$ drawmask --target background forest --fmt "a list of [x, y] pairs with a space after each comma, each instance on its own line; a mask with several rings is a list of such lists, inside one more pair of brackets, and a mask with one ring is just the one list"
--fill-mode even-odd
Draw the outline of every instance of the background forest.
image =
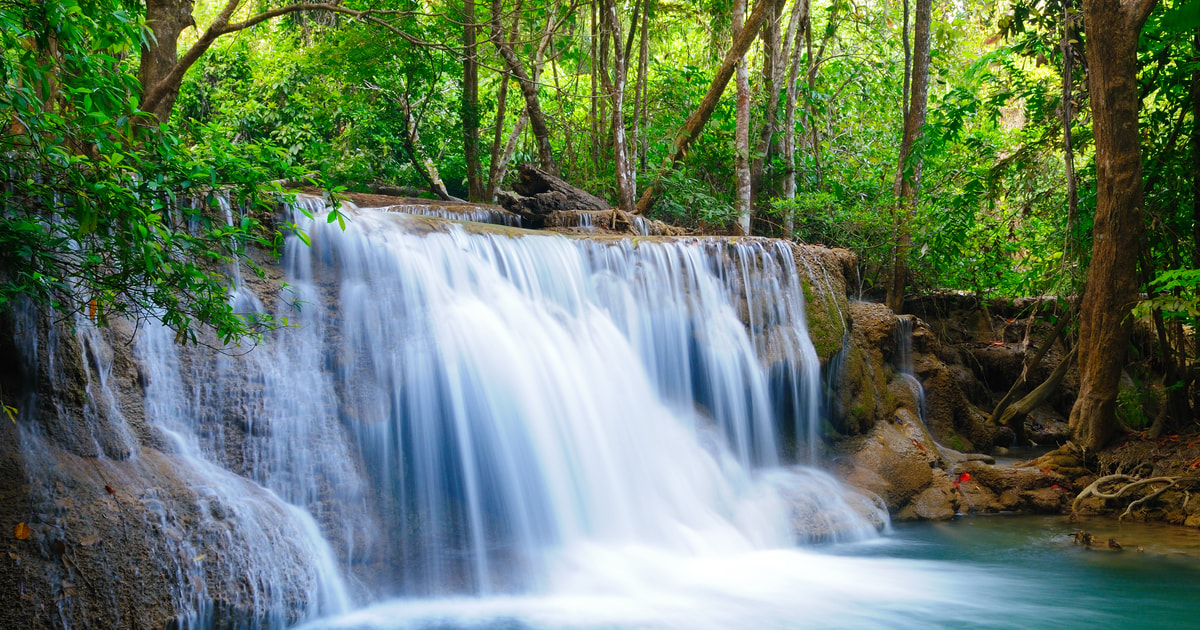
[[[387, 191], [490, 202], [518, 163], [533, 163], [628, 210], [705, 233], [750, 233], [853, 249], [860, 257], [858, 293], [884, 294], [898, 311], [903, 291], [959, 290], [982, 296], [1077, 295], [1091, 261], [1098, 195], [1107, 185], [1098, 174], [1084, 7], [1074, 2], [853, 2], [838, 0], [705, 0], [618, 0], [303, 3], [99, 0], [1, 1], [5, 181], [0, 221], [1, 303], [27, 297], [66, 312], [145, 314], [160, 311], [186, 341], [205, 323], [229, 340], [279, 322], [233, 314], [221, 278], [206, 261], [229, 261], [248, 242], [276, 245], [287, 226], [264, 227], [270, 200], [260, 192], [300, 178], [332, 190]], [[1189, 417], [1195, 370], [1188, 349], [1200, 283], [1200, 8], [1180, 0], [1142, 2], [1144, 25], [1135, 18], [1137, 129], [1122, 131], [1140, 151], [1144, 234], [1136, 256], [1137, 314], [1149, 322], [1158, 346], [1153, 360], [1183, 419]], [[216, 188], [226, 186], [246, 209], [239, 221], [222, 221]]]

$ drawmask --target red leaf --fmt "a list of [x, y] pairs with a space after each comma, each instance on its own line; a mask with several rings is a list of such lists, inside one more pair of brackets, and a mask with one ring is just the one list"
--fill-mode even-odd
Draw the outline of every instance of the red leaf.
[[19, 540], [27, 540], [31, 535], [31, 529], [26, 522], [20, 522], [13, 528], [14, 536]]
[[110, 485], [106, 484], [104, 487], [107, 493], [111, 495], [115, 495], [115, 489]]

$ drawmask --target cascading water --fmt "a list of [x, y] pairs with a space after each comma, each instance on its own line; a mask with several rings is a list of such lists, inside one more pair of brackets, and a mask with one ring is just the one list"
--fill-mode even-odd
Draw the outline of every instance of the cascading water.
[[912, 350], [912, 342], [914, 326], [914, 317], [902, 315], [897, 318], [895, 333], [895, 341], [896, 353], [894, 361], [899, 376], [906, 384], [912, 392], [918, 407], [919, 416], [922, 423], [926, 423], [926, 402], [924, 389], [922, 383], [915, 377]]
[[[942, 598], [926, 586], [936, 578], [865, 559], [839, 558], [798, 550], [795, 543], [870, 539], [887, 518], [883, 508], [814, 468], [792, 466], [815, 441], [820, 367], [805, 328], [804, 296], [791, 246], [765, 240], [674, 239], [658, 242], [481, 232], [404, 214], [346, 207], [346, 231], [324, 221], [320, 199], [300, 199], [311, 217], [295, 220], [311, 237], [311, 248], [290, 239], [283, 261], [286, 284], [273, 308], [298, 326], [277, 331], [251, 352], [178, 347], [164, 328], [141, 332], [135, 354], [145, 373], [145, 414], [186, 470], [195, 504], [186, 518], [152, 492], [137, 498], [163, 533], [164, 574], [178, 574], [181, 627], [231, 622], [213, 607], [251, 610], [258, 618], [231, 625], [267, 628], [374, 603], [346, 617], [316, 622], [319, 627], [383, 628], [514, 624], [555, 627], [784, 627], [847, 618], [878, 620], [908, 603]], [[248, 288], [238, 287], [239, 309], [262, 309]], [[204, 560], [212, 536], [225, 531], [220, 555]], [[198, 528], [195, 541], [179, 533], [188, 519]], [[232, 601], [213, 601], [224, 588], [242, 594]]]
[[445, 206], [413, 203], [409, 204], [387, 206], [386, 211], [453, 220], [476, 222], [513, 227], [521, 227], [522, 223], [521, 217], [510, 212], [487, 206]]
[[[792, 544], [788, 508], [775, 488], [752, 477], [751, 467], [778, 465], [775, 419], [760, 352], [801, 366], [795, 372], [816, 379], [816, 356], [803, 328], [803, 305], [790, 248], [756, 241], [734, 244], [711, 241], [656, 243], [576, 241], [550, 236], [471, 235], [458, 228], [420, 236], [403, 215], [357, 212], [344, 233], [319, 219], [307, 224], [313, 247], [290, 247], [285, 258], [293, 299], [306, 306], [288, 316], [301, 326], [251, 354], [251, 380], [264, 382], [261, 418], [271, 439], [249, 440], [255, 477], [287, 498], [312, 506], [324, 484], [360, 497], [377, 524], [365, 528], [383, 539], [364, 543], [371, 553], [393, 553], [395, 592], [433, 594], [522, 590], [545, 585], [547, 554], [583, 541], [649, 545], [693, 553], [718, 549], [749, 549]], [[856, 523], [839, 497], [815, 512], [852, 538], [874, 528], [867, 520]], [[337, 469], [350, 452], [359, 452], [369, 489], [350, 471]], [[212, 392], [232, 392], [246, 375], [230, 373]], [[345, 556], [370, 537], [365, 530], [342, 541]], [[799, 405], [789, 424], [814, 422]], [[232, 403], [216, 399], [203, 406], [221, 410]], [[344, 430], [350, 443], [329, 447]], [[752, 342], [738, 307], [756, 334]], [[782, 472], [771, 483], [788, 484]]]

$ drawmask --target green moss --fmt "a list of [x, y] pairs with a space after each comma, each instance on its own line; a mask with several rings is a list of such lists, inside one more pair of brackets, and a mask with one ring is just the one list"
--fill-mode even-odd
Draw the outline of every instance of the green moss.
[[842, 318], [839, 313], [838, 306], [833, 296], [818, 294], [813, 290], [810, 277], [802, 275], [800, 279], [804, 297], [810, 337], [822, 363], [826, 362], [841, 350], [845, 331]]
[[967, 450], [961, 438], [956, 434], [952, 434], [948, 441], [948, 445], [952, 448], [957, 451], [963, 451]]

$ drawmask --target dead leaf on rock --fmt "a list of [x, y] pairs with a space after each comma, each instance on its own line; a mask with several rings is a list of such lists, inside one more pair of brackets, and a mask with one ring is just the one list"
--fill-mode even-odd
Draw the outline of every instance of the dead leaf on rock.
[[25, 522], [19, 522], [14, 528], [14, 536], [19, 540], [26, 540], [31, 536], [32, 532], [30, 526]]
[[78, 544], [82, 546], [90, 546], [94, 545], [102, 539], [99, 535], [91, 535], [78, 540]]

